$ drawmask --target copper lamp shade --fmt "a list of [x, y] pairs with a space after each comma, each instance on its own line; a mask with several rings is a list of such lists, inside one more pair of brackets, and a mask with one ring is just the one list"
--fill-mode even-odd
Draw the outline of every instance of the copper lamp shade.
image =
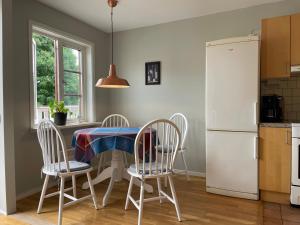
[[110, 67], [109, 73], [108, 77], [104, 78], [101, 78], [97, 81], [96, 86], [96, 87], [105, 88], [127, 88], [130, 86], [127, 80], [119, 78], [116, 74], [116, 68], [114, 64], [111, 64]]
[[113, 40], [113, 36], [114, 32], [113, 31], [113, 8], [117, 6], [118, 1], [116, 0], [108, 0], [108, 4], [111, 8], [111, 29], [112, 51], [112, 57], [109, 71], [109, 75], [105, 78], [101, 78], [97, 81], [96, 86], [96, 87], [105, 88], [127, 88], [130, 86], [127, 80], [119, 78], [116, 73], [116, 68], [113, 62], [113, 44], [114, 44]]

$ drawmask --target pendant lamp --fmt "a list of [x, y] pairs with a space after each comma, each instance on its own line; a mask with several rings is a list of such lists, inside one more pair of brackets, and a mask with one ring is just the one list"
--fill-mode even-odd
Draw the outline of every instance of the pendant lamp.
[[111, 10], [111, 43], [112, 41], [111, 47], [112, 45], [111, 53], [112, 57], [108, 76], [105, 78], [101, 78], [97, 81], [96, 86], [96, 87], [105, 88], [127, 88], [130, 86], [127, 80], [119, 78], [117, 75], [116, 71], [116, 67], [113, 62], [114, 57], [113, 56], [113, 39], [114, 41], [113, 34], [113, 8], [117, 6], [118, 1], [116, 0], [108, 0], [108, 5], [110, 6]]

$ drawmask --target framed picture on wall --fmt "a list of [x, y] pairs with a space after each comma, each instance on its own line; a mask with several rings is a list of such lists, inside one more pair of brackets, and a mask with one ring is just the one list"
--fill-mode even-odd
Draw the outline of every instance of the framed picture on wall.
[[161, 67], [161, 62], [159, 61], [155, 61], [157, 62], [149, 62], [145, 63], [145, 84], [148, 85], [160, 85], [161, 81], [161, 75], [160, 71]]

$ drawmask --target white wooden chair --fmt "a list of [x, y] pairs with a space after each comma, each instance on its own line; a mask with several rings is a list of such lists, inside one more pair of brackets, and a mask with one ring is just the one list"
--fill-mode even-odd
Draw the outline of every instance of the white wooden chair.
[[191, 180], [190, 179], [188, 172], [189, 171], [188, 168], [185, 156], [186, 149], [185, 143], [187, 135], [188, 129], [188, 123], [187, 119], [185, 115], [181, 113], [176, 113], [172, 115], [169, 120], [170, 120], [177, 125], [176, 126], [179, 128], [181, 135], [181, 144], [179, 148], [178, 153], [180, 153], [183, 162], [185, 167], [185, 172], [187, 180]]
[[[129, 202], [130, 200], [139, 211], [138, 220], [138, 225], [141, 225], [143, 210], [143, 206], [144, 202], [159, 200], [161, 204], [163, 199], [167, 199], [175, 205], [178, 221], [181, 221], [181, 214], [172, 177], [174, 161], [180, 144], [180, 131], [174, 123], [165, 119], [160, 119], [148, 123], [141, 129], [136, 138], [134, 148], [135, 160], [135, 164], [130, 166], [127, 171], [131, 176], [126, 200], [125, 209], [128, 209]], [[157, 179], [158, 190], [159, 196], [150, 198], [144, 199], [144, 188], [145, 182], [150, 179]], [[136, 178], [141, 182], [140, 193], [140, 199], [136, 200], [131, 196], [132, 188], [134, 181]], [[160, 179], [166, 177], [168, 178], [171, 190], [172, 196], [169, 195], [161, 189], [161, 183]], [[154, 157], [158, 155], [158, 146], [159, 144], [163, 146], [162, 151], [162, 157]], [[142, 150], [143, 159], [140, 159], [139, 154], [139, 150]], [[146, 143], [146, 135], [148, 135], [148, 141], [151, 143]], [[155, 149], [155, 156], [153, 155], [152, 150]], [[146, 160], [146, 152], [149, 152]]]
[[[120, 114], [112, 114], [108, 116], [102, 121], [102, 127], [130, 127], [128, 119], [124, 116]], [[100, 173], [104, 166], [106, 160], [105, 157], [105, 153], [101, 153], [98, 165], [98, 169], [97, 174], [101, 174]], [[128, 162], [126, 154], [126, 152], [122, 151], [124, 162], [125, 166], [128, 167]]]
[[[62, 225], [62, 216], [63, 208], [69, 206], [87, 199], [92, 198], [95, 208], [98, 209], [96, 197], [93, 185], [92, 186], [90, 172], [93, 168], [88, 164], [80, 162], [74, 161], [69, 161], [68, 156], [66, 150], [66, 145], [63, 136], [60, 131], [51, 120], [42, 120], [39, 124], [37, 133], [39, 142], [42, 150], [43, 160], [44, 165], [42, 168], [42, 173], [46, 175], [44, 182], [43, 188], [41, 194], [37, 212], [38, 213], [42, 212], [41, 211], [44, 199], [54, 196], [59, 195], [59, 204], [58, 221], [58, 225]], [[76, 175], [81, 175], [86, 173], [90, 188], [91, 195], [86, 196], [81, 198], [77, 198], [76, 183]], [[59, 177], [60, 179], [60, 190], [46, 195], [46, 192], [49, 179], [50, 176]], [[72, 177], [72, 187], [65, 189], [65, 181], [68, 177]], [[65, 204], [64, 203], [64, 197], [69, 198], [71, 201]], [[73, 190], [73, 196], [66, 193], [66, 192]]]
[[[186, 138], [188, 130], [188, 122], [186, 116], [181, 113], [175, 113], [168, 119], [171, 121], [177, 126], [180, 131], [181, 135], [181, 144], [179, 147], [178, 152], [181, 156], [185, 168], [185, 172], [187, 180], [189, 181], [190, 179], [188, 172], [188, 168], [187, 163], [185, 157], [186, 148], [185, 143]], [[163, 152], [161, 151], [162, 146], [159, 146], [159, 153]], [[165, 186], [167, 186], [167, 182], [165, 179]]]

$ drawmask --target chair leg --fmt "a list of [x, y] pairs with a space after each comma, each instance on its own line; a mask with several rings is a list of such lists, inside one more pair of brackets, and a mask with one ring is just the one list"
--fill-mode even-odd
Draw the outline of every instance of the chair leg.
[[87, 172], [87, 177], [90, 189], [90, 190], [92, 197], [92, 198], [95, 208], [96, 209], [98, 210], [99, 208], [97, 203], [97, 199], [95, 194], [94, 187], [92, 183], [91, 176], [90, 177], [90, 172]]
[[167, 175], [164, 180], [164, 185], [166, 189], [168, 186], [168, 180]]
[[[160, 177], [157, 177], [157, 181], [158, 191], [159, 197], [162, 197], [161, 192], [161, 182]], [[162, 199], [160, 199], [160, 203], [162, 203]]]
[[175, 188], [173, 181], [172, 175], [169, 175], [168, 177], [169, 181], [172, 194], [173, 199], [175, 204], [176, 214], [177, 212], [178, 221], [182, 221], [181, 216], [181, 214], [177, 198]]
[[128, 208], [129, 202], [129, 199], [130, 201], [129, 196], [131, 196], [133, 183], [133, 179], [134, 179], [132, 175], [130, 178], [130, 180], [128, 189], [127, 198], [126, 196], [125, 210], [129, 209]]
[[182, 158], [185, 168], [186, 177], [189, 182], [190, 180], [190, 178], [188, 172], [188, 168], [184, 153], [184, 151], [181, 151], [181, 154]]
[[125, 151], [123, 151], [123, 155], [125, 167], [128, 168], [128, 162], [127, 155]]
[[101, 170], [102, 170], [103, 162], [103, 156], [104, 158], [103, 154], [105, 153], [101, 153], [99, 158], [98, 165], [97, 175], [100, 174]]
[[72, 175], [72, 180], [73, 194], [74, 197], [77, 198], [77, 192], [76, 183], [76, 179], [75, 175]]
[[138, 225], [141, 225], [142, 223], [143, 208], [144, 198], [144, 180], [141, 181], [140, 197], [139, 208], [138, 221]]
[[41, 211], [45, 195], [46, 195], [46, 192], [48, 184], [49, 179], [49, 175], [46, 175], [44, 182], [43, 187], [41, 194], [39, 203], [37, 213], [39, 214]]
[[64, 204], [64, 188], [65, 178], [63, 177], [61, 177], [60, 189], [59, 204], [58, 220], [58, 225], [61, 225], [62, 223], [62, 215]]

